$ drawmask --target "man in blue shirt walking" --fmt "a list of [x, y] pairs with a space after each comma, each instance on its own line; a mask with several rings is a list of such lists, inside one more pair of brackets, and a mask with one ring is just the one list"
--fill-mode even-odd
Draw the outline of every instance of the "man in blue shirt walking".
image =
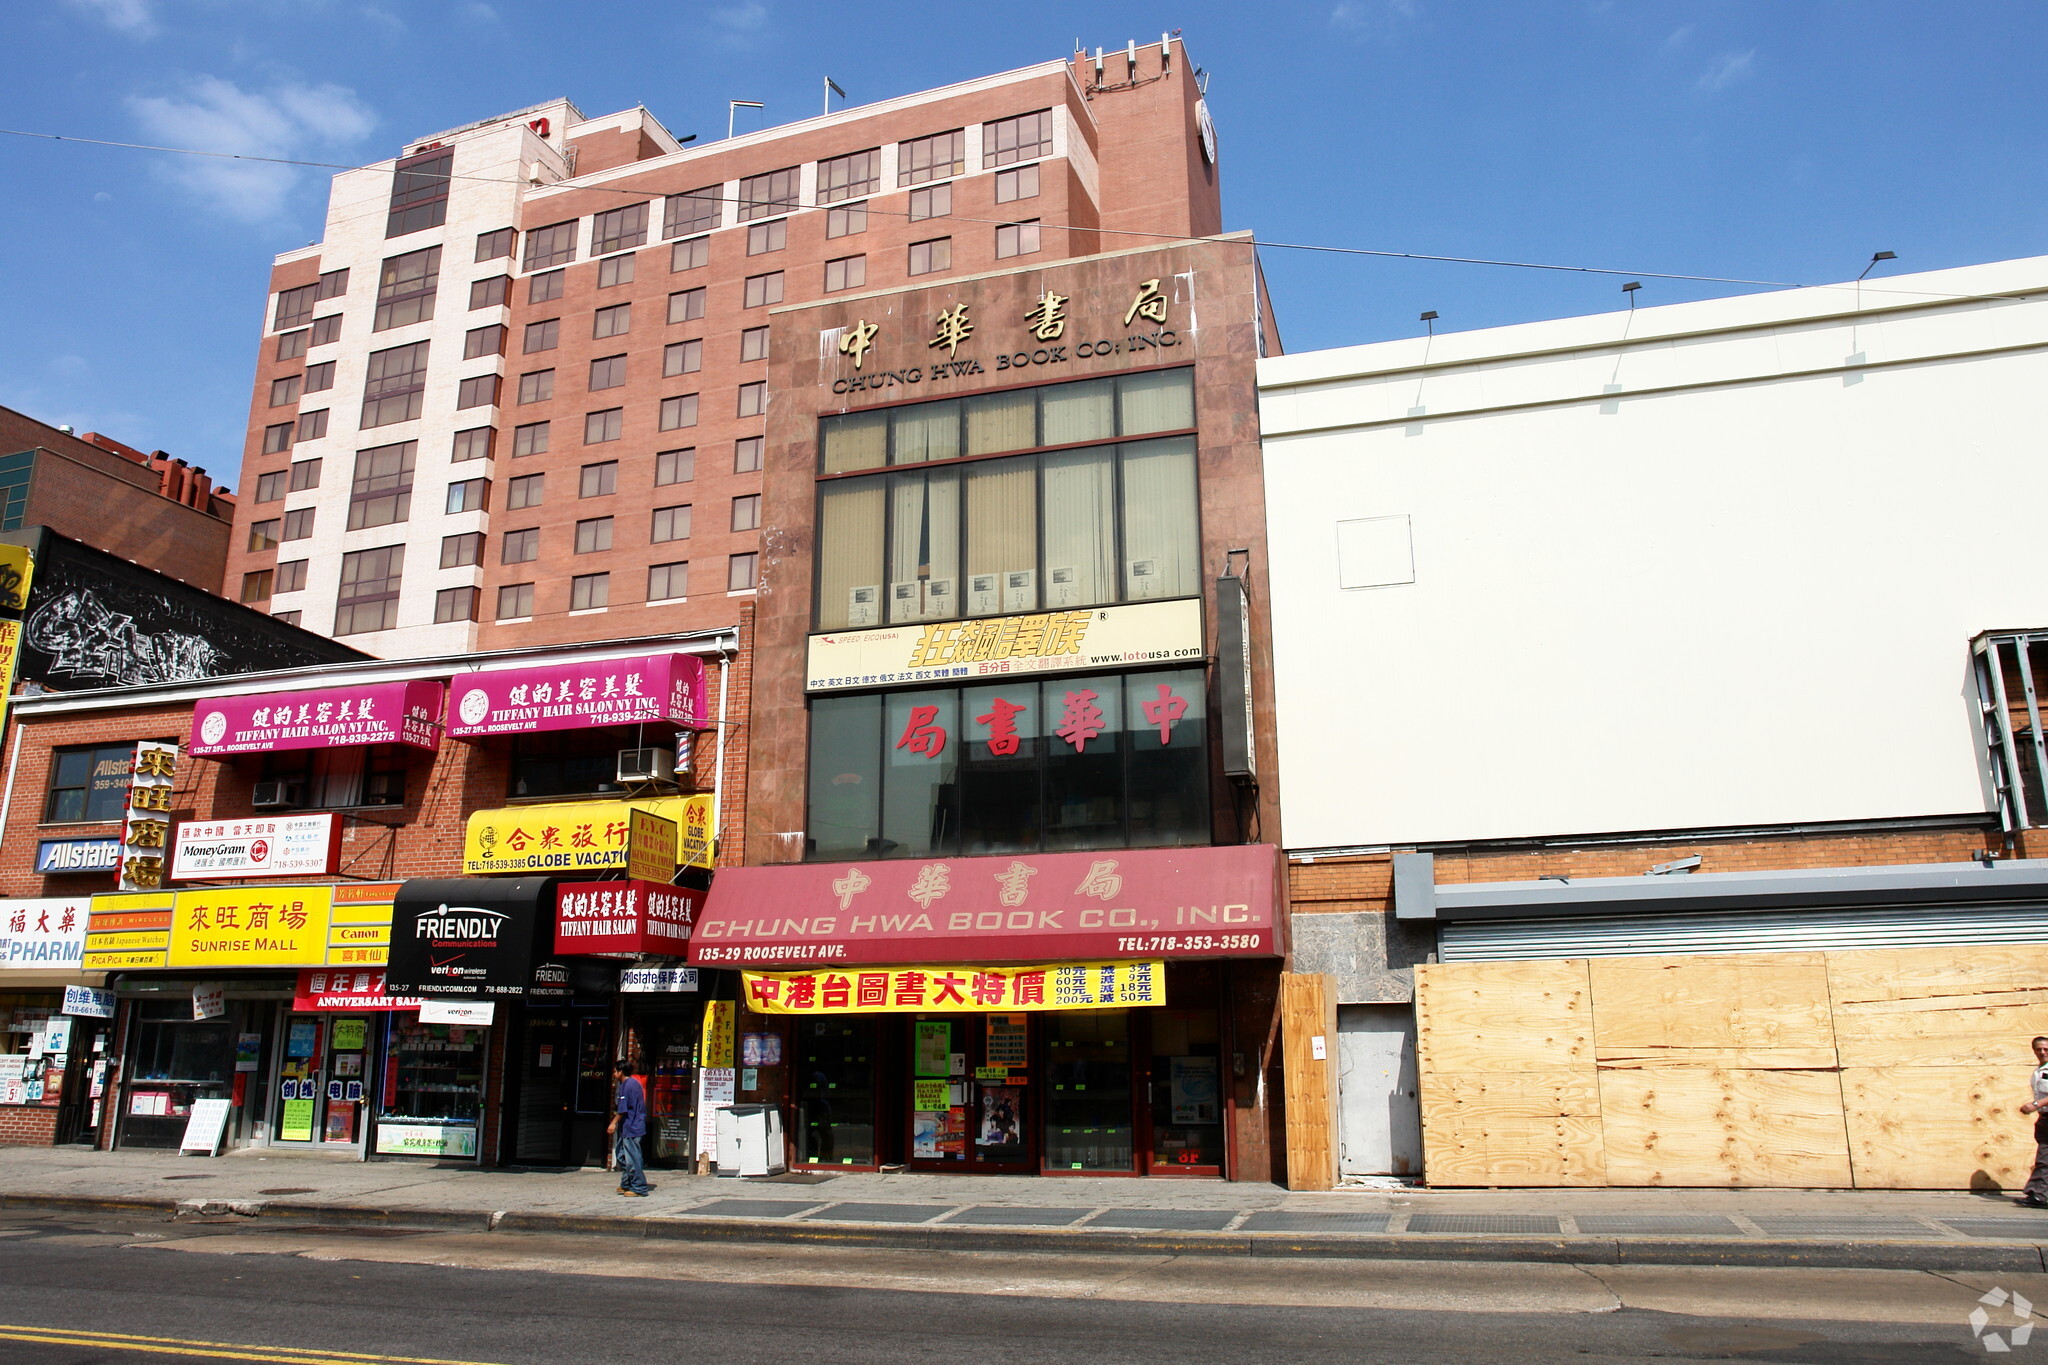
[[614, 1139], [616, 1164], [620, 1175], [619, 1193], [624, 1196], [646, 1197], [652, 1188], [645, 1178], [642, 1154], [642, 1140], [646, 1132], [647, 1106], [644, 1086], [622, 1059], [614, 1064], [613, 1073], [616, 1086], [615, 1113], [608, 1130]]

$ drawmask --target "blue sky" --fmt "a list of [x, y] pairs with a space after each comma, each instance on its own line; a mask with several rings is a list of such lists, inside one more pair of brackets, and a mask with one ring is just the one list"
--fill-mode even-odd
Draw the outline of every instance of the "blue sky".
[[[1876, 249], [1900, 253], [1887, 272], [1941, 268], [2048, 251], [2041, 185], [2048, 119], [2040, 69], [2048, 8], [2012, 0], [1949, 6], [1848, 0], [1331, 0], [1245, 4], [846, 5], [775, 0], [586, 6], [503, 0], [53, 0], [0, 7], [0, 49], [10, 56], [0, 127], [338, 162], [380, 160], [425, 133], [566, 94], [592, 115], [642, 102], [679, 134], [722, 135], [728, 98], [763, 99], [768, 123], [814, 114], [827, 73], [861, 103], [1065, 55], [1075, 39], [1108, 48], [1178, 27], [1211, 78], [1229, 225], [1270, 240], [1814, 283], [1852, 278]], [[188, 458], [233, 483], [271, 255], [318, 236], [327, 174], [1, 137], [0, 404]], [[1425, 308], [1448, 330], [1610, 310], [1622, 300], [1615, 278], [1269, 250], [1263, 256], [1290, 351], [1412, 335]], [[1726, 286], [1647, 282], [1644, 304], [1740, 292]]]

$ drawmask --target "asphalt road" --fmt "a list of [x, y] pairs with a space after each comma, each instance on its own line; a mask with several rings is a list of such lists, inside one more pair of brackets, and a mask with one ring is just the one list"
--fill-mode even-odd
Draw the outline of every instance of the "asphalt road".
[[[21, 1365], [242, 1360], [279, 1365], [379, 1365], [423, 1361], [483, 1365], [703, 1362], [721, 1365], [923, 1365], [1064, 1365], [1151, 1362], [1567, 1362], [1734, 1360], [1915, 1365], [1987, 1358], [1967, 1319], [1984, 1293], [1999, 1288], [2048, 1302], [2048, 1276], [1937, 1275], [1918, 1272], [1272, 1260], [1232, 1257], [1097, 1257], [628, 1242], [612, 1239], [302, 1227], [245, 1220], [198, 1224], [120, 1217], [0, 1215], [0, 1361]], [[2018, 1322], [2008, 1299], [1987, 1309], [1988, 1331], [2009, 1332]], [[2048, 1332], [2001, 1357], [2048, 1356]]]

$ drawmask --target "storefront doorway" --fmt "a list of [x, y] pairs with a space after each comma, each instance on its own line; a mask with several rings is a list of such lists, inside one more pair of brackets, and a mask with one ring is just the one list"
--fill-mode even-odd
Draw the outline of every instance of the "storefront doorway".
[[515, 1069], [518, 1087], [511, 1159], [514, 1164], [559, 1167], [601, 1166], [605, 1159], [611, 1107], [612, 1024], [608, 1011], [528, 1008], [521, 1023]]
[[903, 1021], [907, 1029], [909, 1166], [918, 1170], [984, 1173], [1027, 1173], [1033, 1169], [1035, 1115], [1025, 1074], [1030, 1034], [1029, 1015], [976, 1014], [972, 1015], [913, 1015]]
[[277, 1116], [269, 1137], [269, 1145], [286, 1149], [360, 1152], [364, 1138], [366, 1089], [372, 1072], [373, 1022], [371, 1015], [309, 1013], [280, 1010], [278, 1053], [272, 1084]]

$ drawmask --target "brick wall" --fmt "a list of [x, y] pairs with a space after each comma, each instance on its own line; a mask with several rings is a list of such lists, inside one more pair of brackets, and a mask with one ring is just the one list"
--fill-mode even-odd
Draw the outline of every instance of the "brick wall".
[[54, 1143], [58, 1110], [56, 1106], [24, 1105], [0, 1105], [0, 1146], [49, 1146]]

